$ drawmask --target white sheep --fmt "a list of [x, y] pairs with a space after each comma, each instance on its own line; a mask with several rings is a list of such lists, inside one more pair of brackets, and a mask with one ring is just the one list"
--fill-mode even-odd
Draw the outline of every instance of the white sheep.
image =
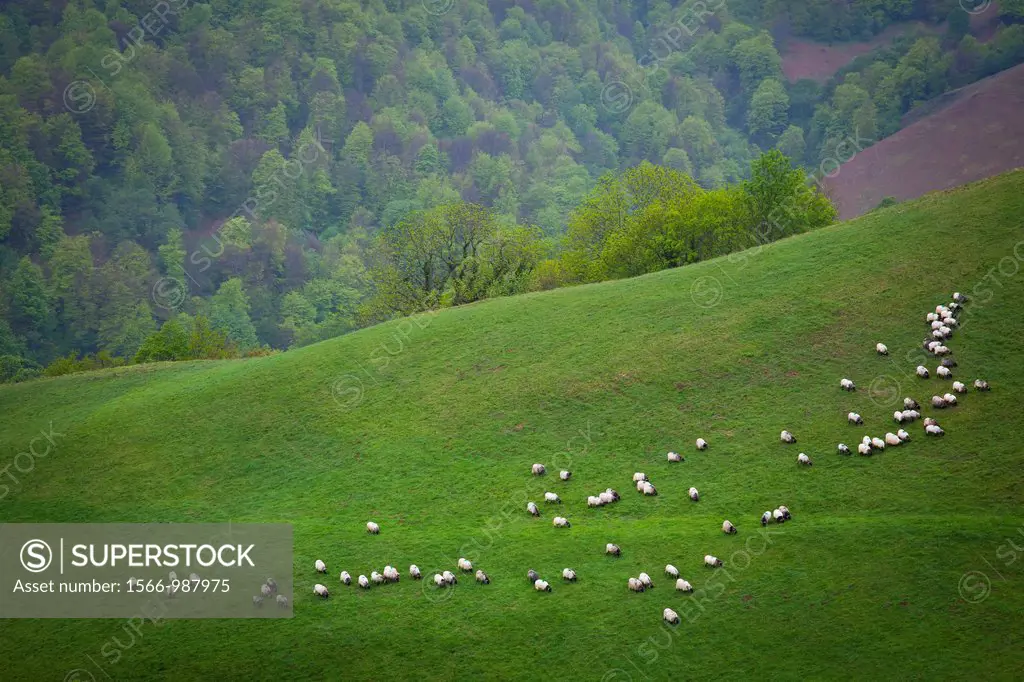
[[849, 412], [847, 416], [848, 423], [856, 425], [863, 425], [863, 420], [861, 416], [857, 413], [853, 412]]
[[953, 301], [961, 305], [967, 302], [968, 298], [964, 295], [959, 292], [955, 292], [953, 295]]
[[780, 439], [783, 443], [792, 444], [797, 442], [795, 438], [788, 430], [783, 430], [780, 435]]
[[602, 506], [602, 502], [599, 496], [587, 496], [587, 506], [592, 508]]
[[905, 397], [903, 401], [905, 410], [916, 410], [920, 409], [919, 403], [915, 400], [909, 397]]
[[837, 450], [840, 455], [850, 455], [851, 451], [847, 445], [843, 443], [838, 443]]
[[644, 586], [642, 582], [635, 578], [631, 577], [628, 580], [628, 586], [631, 591], [638, 592], [644, 592]]
[[568, 528], [572, 527], [570, 523], [567, 518], [561, 517], [555, 517], [553, 520], [554, 527]]
[[657, 496], [657, 491], [654, 485], [648, 481], [644, 482], [643, 493], [646, 496]]
[[575, 571], [569, 568], [564, 568], [562, 572], [562, 579], [571, 582], [575, 582], [577, 579], [577, 575]]
[[270, 596], [272, 592], [271, 588], [265, 584], [261, 586], [261, 597], [266, 598]]
[[926, 427], [930, 425], [938, 425], [938, 423], [936, 419], [930, 417], [923, 419], [923, 425]]
[[930, 377], [929, 372], [926, 367], [919, 365], [916, 369], [916, 373], [918, 377], [926, 379]]
[[777, 523], [785, 523], [785, 516], [781, 509], [775, 509], [772, 513], [773, 520]]
[[931, 403], [934, 408], [938, 409], [942, 409], [948, 406], [942, 396], [934, 395], [931, 399]]
[[855, 391], [856, 387], [853, 381], [847, 378], [842, 378], [840, 384], [842, 390], [851, 391]]
[[645, 572], [641, 572], [638, 577], [638, 579], [643, 585], [645, 589], [653, 588], [653, 583], [649, 575]]
[[421, 572], [417, 565], [411, 564], [409, 570], [409, 574], [413, 579], [418, 580], [422, 578]]
[[468, 560], [464, 558], [460, 558], [457, 563], [458, 568], [464, 572], [470, 572], [473, 570], [472, 563]]
[[561, 471], [559, 475], [561, 480], [564, 481], [569, 481], [572, 475], [570, 471], [564, 470], [562, 471]]
[[677, 453], [673, 452], [669, 452], [667, 455], [667, 459], [669, 463], [678, 463], [683, 461], [682, 456]]
[[323, 598], [328, 598], [329, 594], [327, 587], [319, 583], [314, 586], [313, 591], [316, 596]]
[[863, 443], [858, 444], [858, 452], [860, 455], [869, 456], [872, 454], [872, 450], [871, 445]]
[[902, 424], [904, 420], [903, 411], [897, 410], [893, 414], [894, 421], [898, 424]]
[[545, 474], [546, 470], [545, 465], [538, 463], [533, 464], [531, 469], [532, 475], [539, 476]]
[[937, 314], [936, 316], [936, 320], [932, 321], [930, 327], [932, 331], [936, 331], [940, 329], [943, 325], [940, 319], [939, 321]]
[[915, 421], [920, 418], [920, 413], [915, 409], [910, 409], [902, 411], [902, 422], [910, 422]]
[[937, 425], [927, 425], [925, 428], [926, 435], [939, 436], [945, 435], [943, 429]]
[[383, 575], [387, 581], [396, 583], [400, 581], [400, 574], [397, 569], [389, 565], [384, 568]]
[[888, 355], [888, 350], [885, 344], [881, 343], [876, 343], [876, 352], [880, 355]]
[[939, 320], [939, 316], [936, 312], [932, 312], [927, 314], [926, 318], [926, 322], [931, 323], [935, 321]]
[[633, 476], [633, 482], [646, 481], [647, 479], [647, 475], [641, 472], [636, 472]]
[[530, 501], [527, 505], [527, 512], [534, 516], [540, 516], [540, 512], [538, 507], [534, 502]]
[[606, 543], [606, 554], [614, 556], [620, 556], [621, 552], [620, 548], [616, 544], [610, 543]]
[[371, 534], [379, 534], [380, 530], [380, 526], [376, 523], [372, 521], [366, 523], [367, 532]]
[[619, 494], [613, 488], [608, 488], [605, 492], [611, 496], [613, 502], [616, 502], [620, 500]]
[[954, 392], [962, 394], [967, 392], [967, 387], [963, 382], [957, 381], [953, 381], [952, 387]]
[[318, 559], [315, 563], [315, 568], [318, 573], [327, 573], [327, 568], [324, 562]]
[[442, 575], [438, 574], [433, 574], [433, 580], [436, 587], [445, 587], [447, 584]]
[[861, 442], [870, 446], [872, 440], [870, 436], [864, 436]]
[[706, 450], [708, 446], [707, 441], [703, 438], [698, 438], [696, 441], [696, 448], [701, 451]]
[[666, 607], [663, 611], [663, 619], [668, 623], [672, 625], [676, 625], [680, 623], [680, 617], [673, 609]]
[[778, 509], [783, 513], [784, 519], [788, 521], [792, 518], [787, 506], [781, 504]]
[[729, 520], [725, 520], [722, 525], [722, 529], [723, 533], [728, 534], [733, 534], [737, 533], [737, 530], [733, 524]]
[[805, 453], [800, 453], [798, 456], [798, 463], [802, 465], [809, 466], [813, 465], [810, 459]]
[[950, 316], [949, 317], [945, 317], [942, 321], [943, 326], [951, 328], [955, 328], [959, 325], [956, 319]]
[[665, 566], [665, 574], [670, 577], [675, 578], [679, 578], [679, 572], [677, 568], [670, 564]]
[[957, 406], [957, 399], [955, 395], [951, 393], [946, 393], [943, 397], [948, 406], [953, 407]]
[[278, 594], [275, 599], [278, 606], [282, 608], [287, 608], [289, 603], [288, 599], [285, 595]]
[[880, 438], [875, 437], [871, 439], [871, 444], [872, 448], [879, 450], [885, 450], [886, 444], [884, 440]]
[[944, 356], [950, 354], [951, 350], [946, 346], [941, 344], [936, 346], [933, 352], [936, 356]]
[[457, 577], [451, 572], [446, 570], [442, 572], [442, 577], [448, 585], [452, 585], [457, 584]]
[[550, 592], [551, 588], [547, 581], [541, 580], [537, 580], [534, 584], [535, 590], [540, 591], [545, 591]]
[[693, 592], [693, 587], [686, 579], [678, 578], [675, 585], [677, 590], [682, 592], [691, 593]]
[[647, 481], [645, 480], [641, 480], [636, 482], [636, 488], [638, 492], [643, 493], [645, 485], [646, 485]]
[[990, 391], [990, 387], [987, 381], [980, 379], [976, 379], [974, 383], [974, 387], [979, 391]]
[[614, 503], [614, 499], [611, 493], [606, 491], [601, 493], [597, 496], [601, 504], [602, 505]]
[[[263, 596], [252, 596], [252, 604], [258, 608], [262, 606], [263, 600]], [[131, 581], [134, 585], [135, 579], [131, 579]]]
[[346, 585], [351, 585], [352, 579], [350, 574], [346, 571], [341, 571], [340, 576], [340, 582]]
[[370, 589], [370, 582], [366, 575], [360, 575], [357, 580], [359, 586], [365, 589]]
[[712, 555], [705, 555], [704, 560], [704, 565], [707, 567], [723, 567], [723, 562], [719, 559]]
[[773, 519], [771, 511], [766, 511], [762, 514], [761, 521], [761, 525], [764, 527], [768, 525]]
[[902, 442], [900, 438], [895, 434], [890, 432], [885, 435], [885, 441], [887, 445], [892, 446], [899, 446]]
[[688, 495], [691, 500], [695, 502], [699, 501], [699, 495], [698, 490], [694, 487], [690, 487], [689, 492], [688, 490]]
[[489, 584], [490, 582], [489, 578], [485, 572], [481, 570], [476, 570], [475, 577], [476, 581], [482, 584]]
[[558, 495], [552, 492], [545, 492], [544, 495], [545, 501], [549, 503], [556, 503], [560, 504], [561, 501]]
[[379, 573], [375, 571], [372, 571], [370, 577], [370, 581], [374, 584], [378, 585], [383, 584], [384, 580], [383, 576]]
[[939, 340], [940, 341], [945, 339], [946, 338], [944, 334], [943, 334], [941, 330], [935, 330], [933, 331], [932, 332], [932, 336], [935, 340]]
[[939, 330], [943, 337], [948, 339], [952, 334], [952, 329], [946, 325], [942, 325]]
[[947, 367], [939, 365], [936, 370], [936, 374], [941, 378], [948, 378], [952, 376], [952, 371]]
[[899, 438], [901, 442], [906, 442], [910, 440], [910, 436], [908, 432], [903, 429], [899, 429], [896, 434], [898, 438]]

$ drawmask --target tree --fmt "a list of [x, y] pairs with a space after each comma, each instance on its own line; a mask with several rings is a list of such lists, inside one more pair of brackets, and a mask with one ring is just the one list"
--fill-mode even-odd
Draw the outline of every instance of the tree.
[[771, 150], [752, 162], [750, 179], [743, 184], [751, 216], [761, 239], [769, 241], [826, 225], [834, 221], [837, 211], [830, 201], [814, 187], [806, 184], [804, 175], [798, 168], [794, 168], [790, 159], [777, 150]]
[[646, 101], [633, 108], [623, 127], [622, 138], [632, 159], [643, 160], [660, 161], [667, 149], [669, 140], [675, 133], [677, 122], [674, 115], [658, 103]]
[[806, 147], [804, 137], [803, 129], [794, 125], [790, 125], [782, 134], [779, 138], [776, 146], [785, 156], [798, 161], [804, 157]]
[[241, 278], [231, 278], [222, 283], [218, 290], [211, 300], [210, 309], [210, 324], [213, 329], [223, 333], [230, 340], [237, 344], [241, 350], [245, 350], [259, 346], [253, 324], [249, 316], [250, 304], [249, 299], [243, 288]]
[[184, 284], [186, 276], [184, 266], [186, 254], [183, 243], [183, 237], [180, 229], [173, 228], [167, 232], [166, 241], [157, 250], [164, 275], [174, 279]]
[[751, 103], [748, 112], [748, 128], [752, 137], [772, 140], [782, 133], [788, 123], [789, 98], [783, 86], [777, 79], [767, 79], [759, 84], [751, 99]]
[[30, 348], [37, 349], [36, 354], [41, 354], [44, 341], [51, 328], [52, 322], [50, 311], [50, 302], [41, 268], [32, 262], [30, 258], [26, 256], [20, 259], [7, 285], [10, 304], [10, 322], [15, 334], [25, 339]]

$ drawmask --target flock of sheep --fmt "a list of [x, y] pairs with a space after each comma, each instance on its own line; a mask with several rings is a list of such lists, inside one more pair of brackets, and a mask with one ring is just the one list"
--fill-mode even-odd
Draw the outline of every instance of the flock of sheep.
[[[942, 359], [936, 371], [938, 378], [950, 379], [957, 364], [950, 356], [951, 351], [945, 344], [957, 326], [957, 317], [967, 299], [959, 293], [955, 293], [951, 305], [940, 305], [926, 318], [932, 329], [931, 335], [923, 344], [924, 349]], [[898, 446], [910, 440], [910, 434], [900, 427], [895, 433], [886, 433], [883, 438], [864, 436], [857, 448], [860, 455], [869, 455], [888, 446]], [[389, 565], [380, 573], [372, 571], [369, 577], [358, 575], [357, 584], [363, 588], [400, 581], [399, 571]], [[911, 398], [904, 398], [904, 409], [894, 412], [893, 417], [898, 426], [921, 419], [920, 404]], [[931, 402], [932, 408], [941, 409], [958, 405], [956, 395], [968, 391], [964, 383], [954, 380], [951, 393], [933, 396]], [[616, 490], [608, 488], [598, 494], [587, 496], [587, 506], [591, 508], [617, 503], [621, 498]], [[762, 513], [760, 520], [762, 526], [792, 520], [792, 515], [785, 505]], [[672, 564], [664, 567], [665, 575], [674, 580], [676, 591], [692, 593], [693, 587]], [[637, 491], [647, 497], [659, 494], [645, 473], [637, 472], [632, 477]], [[628, 577], [627, 584], [630, 591], [643, 592], [654, 586], [649, 573], [642, 572], [636, 577]], [[531, 568], [527, 573], [527, 580], [537, 591], [551, 592], [551, 584]], [[456, 574], [446, 570], [431, 577], [436, 588], [444, 588], [457, 584]], [[942, 436], [944, 432], [935, 419], [930, 417], [923, 420], [926, 435]], [[679, 615], [672, 608], [664, 608], [663, 620], [672, 624], [680, 623]], [[712, 555], [704, 555], [704, 566], [710, 568], [722, 567], [724, 562]], [[460, 557], [456, 568], [463, 573], [474, 573], [472, 562]], [[563, 582], [577, 582], [577, 571], [567, 567], [562, 570]], [[563, 504], [558, 494], [549, 491], [544, 493], [544, 503], [549, 504]], [[555, 528], [570, 528], [571, 524], [565, 516], [555, 516], [552, 521]], [[785, 444], [796, 444], [796, 438], [789, 430], [783, 430], [779, 439]], [[540, 506], [530, 500], [526, 506], [526, 512], [535, 517], [541, 516]], [[620, 546], [609, 542], [605, 548], [605, 554], [617, 557], [621, 555]], [[846, 416], [850, 425], [864, 425], [862, 416], [852, 411]], [[326, 599], [329, 594], [328, 587], [317, 583], [313, 589], [315, 595]], [[539, 462], [531, 466], [531, 475], [546, 476], [546, 467]], [[738, 533], [735, 525], [726, 519], [722, 525], [722, 532], [729, 535]], [[857, 391], [852, 379], [842, 378], [840, 388], [846, 391]], [[475, 580], [482, 584], [489, 584], [490, 579], [483, 570], [475, 570]], [[409, 567], [409, 575], [416, 580], [423, 579], [420, 569], [414, 564]], [[676, 452], [668, 452], [668, 463], [681, 463], [685, 459]], [[797, 458], [799, 465], [812, 466], [812, 460], [802, 451]], [[989, 391], [988, 382], [978, 379], [973, 383], [977, 391]], [[371, 521], [366, 524], [368, 534], [378, 534], [381, 530], [377, 523]], [[689, 487], [688, 498], [697, 503], [701, 497], [696, 487]], [[342, 584], [351, 586], [352, 578], [348, 571], [342, 571], [339, 578]], [[698, 451], [705, 451], [709, 445], [705, 438], [698, 438], [695, 445]], [[318, 559], [314, 566], [318, 573], [328, 573], [325, 563]], [[916, 375], [927, 379], [930, 375], [926, 367], [918, 366]], [[851, 449], [841, 442], [837, 449], [841, 455], [851, 455]], [[888, 355], [888, 347], [878, 342], [875, 351], [880, 355]], [[559, 472], [560, 481], [567, 482], [573, 476], [569, 470]]]

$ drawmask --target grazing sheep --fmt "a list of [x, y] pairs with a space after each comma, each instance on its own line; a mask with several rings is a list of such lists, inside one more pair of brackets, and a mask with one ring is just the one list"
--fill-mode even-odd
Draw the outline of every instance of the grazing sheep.
[[464, 572], [471, 572], [473, 569], [471, 562], [464, 558], [460, 558], [457, 563], [458, 568]]
[[804, 453], [800, 453], [798, 456], [798, 463], [805, 466], [811, 466], [812, 464], [810, 458]]
[[551, 592], [551, 588], [547, 581], [541, 580], [537, 580], [534, 584], [535, 590], [540, 591], [544, 591]]
[[445, 587], [447, 584], [442, 575], [438, 574], [434, 574], [433, 579], [435, 586], [441, 588]]
[[925, 427], [925, 431], [927, 435], [938, 436], [944, 435], [943, 429], [937, 425], [929, 425]]
[[655, 496], [658, 494], [656, 489], [654, 485], [649, 482], [644, 482], [643, 491], [644, 496]]
[[384, 577], [379, 573], [375, 571], [371, 571], [370, 580], [373, 584], [379, 585], [384, 583]]
[[952, 376], [951, 370], [947, 367], [939, 365], [936, 370], [936, 374], [941, 378], [948, 378]]
[[938, 331], [943, 335], [943, 338], [947, 339], [952, 336], [952, 329], [946, 325], [942, 325]]
[[957, 399], [955, 395], [951, 393], [946, 393], [943, 397], [948, 406], [953, 407], [957, 406]]
[[942, 356], [950, 354], [951, 350], [946, 346], [941, 344], [936, 346], [933, 352], [936, 356]]
[[783, 513], [785, 520], [791, 520], [792, 516], [786, 505], [780, 505], [778, 509]]
[[959, 381], [954, 381], [952, 386], [954, 393], [958, 393], [962, 394], [967, 392], [967, 388], [965, 384]]
[[673, 452], [669, 452], [667, 455], [667, 459], [669, 463], [678, 463], [683, 461], [683, 457], [677, 453]]
[[847, 419], [849, 424], [858, 425], [863, 425], [863, 420], [861, 416], [857, 413], [853, 412], [848, 412]]
[[938, 314], [934, 312], [932, 312], [927, 314], [926, 318], [926, 322], [931, 323], [938, 320], [939, 318]]
[[588, 496], [587, 501], [587, 507], [598, 507], [603, 505], [603, 503], [599, 496]]
[[365, 589], [370, 589], [370, 582], [366, 575], [360, 575], [357, 580], [359, 586]]
[[940, 329], [943, 325], [941, 321], [942, 320], [937, 319], [936, 320], [932, 322], [930, 326], [933, 331], [936, 331]]
[[628, 586], [631, 591], [638, 592], [643, 592], [645, 588], [642, 582], [635, 578], [631, 577], [628, 580]]
[[893, 413], [894, 421], [898, 424], [902, 424], [904, 420], [903, 412], [898, 410]]
[[329, 594], [327, 587], [321, 584], [316, 584], [313, 589], [314, 594], [317, 596], [325, 599], [328, 598]]
[[860, 455], [869, 456], [872, 454], [872, 447], [868, 444], [862, 443], [858, 445], [858, 452]]
[[918, 366], [916, 369], [916, 373], [918, 377], [926, 379], [930, 377], [929, 372], [926, 367], [922, 366]]
[[941, 396], [936, 395], [931, 397], [931, 403], [934, 408], [941, 409], [947, 407], [946, 402]]
[[686, 579], [679, 578], [676, 582], [676, 590], [683, 592], [690, 593], [694, 591], [692, 586]]
[[422, 577], [420, 570], [417, 565], [413, 564], [409, 566], [409, 573], [411, 577], [415, 580], [420, 580]]
[[892, 446], [898, 446], [903, 442], [897, 435], [890, 432], [885, 435], [885, 441], [887, 445]]
[[923, 425], [926, 427], [930, 425], [938, 425], [938, 423], [936, 419], [930, 417], [923, 419]]
[[837, 447], [838, 453], [842, 455], [850, 455], [851, 452], [848, 446], [843, 443], [839, 443]]
[[201, 580], [200, 576], [196, 573], [193, 572], [189, 574], [189, 581], [192, 582], [200, 582]]
[[905, 397], [903, 402], [905, 410], [916, 410], [920, 409], [920, 405], [917, 401], [909, 397]]
[[277, 585], [276, 581], [272, 578], [268, 578], [265, 584], [270, 589], [271, 593], [277, 593]]
[[569, 481], [572, 475], [570, 471], [564, 470], [562, 471], [561, 471], [559, 475], [561, 480], [564, 481]]
[[258, 608], [262, 606], [263, 601], [263, 597], [257, 595], [252, 597], [252, 602], [254, 606]]
[[644, 480], [641, 480], [636, 482], [636, 488], [638, 492], [643, 493], [645, 484], [648, 482]]
[[566, 518], [562, 517], [555, 517], [553, 520], [554, 527], [566, 528], [570, 528], [571, 526], [570, 522]]
[[679, 572], [677, 568], [670, 564], [665, 566], [665, 574], [670, 577], [675, 578], [679, 578]]
[[909, 410], [904, 410], [902, 414], [903, 422], [910, 422], [915, 421], [920, 418], [920, 413], [915, 409], [907, 409]]
[[990, 391], [990, 387], [987, 381], [980, 379], [976, 379], [974, 382], [974, 386], [976, 390], [981, 391]]
[[791, 444], [796, 443], [796, 440], [792, 433], [786, 430], [783, 430], [780, 435], [780, 440], [784, 443]]
[[371, 534], [375, 534], [375, 535], [380, 533], [380, 528], [378, 524], [374, 522], [370, 521], [366, 525], [367, 532]]
[[261, 596], [265, 598], [270, 596], [272, 592], [271, 588], [265, 584], [261, 586]]
[[653, 583], [649, 575], [645, 572], [641, 572], [638, 577], [638, 579], [643, 585], [645, 589], [653, 588]]
[[442, 577], [448, 585], [452, 585], [457, 584], [457, 579], [455, 575], [451, 572], [446, 570], [442, 572]]
[[489, 578], [486, 573], [481, 570], [476, 570], [475, 577], [476, 581], [482, 584], [489, 584], [490, 582]]
[[846, 378], [842, 378], [840, 384], [842, 390], [851, 391], [855, 391], [856, 389], [854, 382], [851, 380]]
[[324, 562], [318, 559], [315, 563], [315, 568], [318, 573], [327, 573], [327, 568]]
[[899, 429], [896, 434], [898, 438], [899, 438], [901, 442], [906, 442], [910, 440], [910, 436], [908, 432], [903, 429]]
[[544, 495], [545, 501], [549, 503], [556, 503], [561, 504], [561, 501], [558, 495], [552, 492], [545, 492]]
[[698, 491], [695, 487], [691, 487], [688, 492], [688, 495], [691, 500], [695, 502], [699, 501], [699, 495]]
[[383, 576], [388, 582], [392, 582], [396, 583], [400, 581], [400, 575], [396, 568], [390, 566], [386, 566], [383, 572]]
[[610, 504], [615, 501], [613, 496], [608, 492], [606, 491], [599, 494], [598, 498], [601, 504], [601, 505]]
[[943, 358], [940, 364], [944, 367], [950, 368], [954, 368], [958, 366], [958, 364], [956, 360], [952, 358]]
[[696, 441], [696, 448], [701, 451], [706, 450], [708, 446], [708, 444], [706, 440], [702, 438], [698, 438]]
[[968, 298], [964, 295], [959, 292], [955, 292], [953, 295], [953, 301], [958, 304], [963, 304], [967, 302]]
[[352, 579], [350, 574], [346, 571], [342, 571], [340, 574], [340, 582], [346, 585], [351, 585]]
[[577, 575], [575, 571], [569, 568], [564, 568], [562, 572], [562, 579], [571, 582], [575, 582], [577, 579]]
[[879, 438], [875, 437], [871, 439], [871, 444], [872, 448], [879, 450], [884, 450], [886, 446], [885, 441]]
[[929, 337], [924, 339], [922, 345], [924, 350], [928, 352], [932, 352], [935, 345], [940, 345], [939, 341], [935, 341]]
[[612, 498], [612, 502], [616, 502], [620, 500], [620, 496], [614, 489], [608, 488], [605, 492], [609, 494]]
[[777, 523], [785, 523], [785, 516], [783, 512], [779, 509], [775, 509], [772, 513], [773, 520]]
[[705, 555], [704, 560], [704, 565], [707, 567], [723, 567], [723, 562], [719, 559], [711, 555]]
[[876, 343], [876, 352], [880, 355], [888, 355], [888, 350], [886, 346], [882, 343]]
[[531, 568], [528, 572], [528, 581], [532, 584], [541, 578], [538, 573]]
[[957, 320], [951, 316], [943, 318], [942, 322], [943, 326], [951, 328], [955, 328], [958, 324]]
[[664, 621], [672, 625], [678, 625], [680, 622], [680, 617], [675, 611], [670, 608], [666, 607], [663, 611], [663, 617]]
[[621, 552], [620, 547], [616, 545], [609, 542], [606, 546], [606, 554], [614, 556], [620, 556]]
[[722, 529], [723, 533], [728, 534], [733, 534], [737, 533], [737, 530], [733, 524], [729, 520], [725, 520], [722, 525]]
[[278, 594], [275, 599], [278, 606], [282, 608], [287, 608], [289, 604], [289, 600], [286, 596]]
[[762, 514], [761, 523], [762, 527], [766, 527], [773, 519], [771, 511], [767, 511]]
[[641, 472], [636, 472], [633, 476], [633, 482], [646, 481], [647, 479], [647, 475]]
[[531, 469], [532, 475], [539, 476], [545, 474], [546, 470], [545, 465], [538, 463], [533, 464]]
[[530, 501], [527, 505], [527, 512], [536, 517], [540, 517], [540, 512], [538, 507], [534, 502]]

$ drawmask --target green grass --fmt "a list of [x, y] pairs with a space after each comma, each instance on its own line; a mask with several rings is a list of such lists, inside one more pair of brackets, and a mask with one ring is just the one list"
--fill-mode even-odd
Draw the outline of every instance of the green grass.
[[[100, 648], [122, 630], [122, 620], [3, 621], [4, 679], [56, 679], [96, 658], [115, 679], [669, 679], [735, 676], [787, 679], [1014, 678], [1024, 669], [1024, 559], [1010, 563], [1001, 547], [1024, 526], [1022, 460], [1024, 373], [1024, 273], [1003, 276], [1021, 265], [1024, 171], [944, 192], [734, 257], [628, 280], [491, 301], [375, 328], [284, 354], [244, 361], [170, 364], [49, 379], [0, 388], [0, 466], [51, 423], [62, 439], [0, 504], [4, 522], [285, 522], [295, 525], [295, 617], [287, 621], [176, 621], [150, 626], [115, 665], [101, 657]], [[927, 440], [918, 422], [910, 444], [870, 458], [837, 456], [835, 445], [892, 430], [890, 397], [915, 396], [921, 403], [951, 382], [914, 378], [926, 313], [956, 290], [970, 293], [981, 283], [963, 327], [950, 343], [959, 362], [958, 379], [988, 378], [992, 393], [964, 395], [958, 408], [939, 415], [947, 437]], [[462, 552], [492, 576], [488, 587], [464, 580], [446, 599], [410, 580], [366, 592], [338, 586], [336, 575], [418, 563], [424, 572], [453, 567]], [[546, 489], [560, 493], [572, 529], [551, 528], [551, 508], [537, 521], [523, 511], [526, 498], [541, 502]], [[982, 570], [992, 579], [989, 598], [971, 604], [957, 593], [963, 573]], [[757, 536], [761, 511], [787, 504], [796, 517], [765, 541]], [[678, 595], [661, 572], [666, 562], [675, 564], [705, 595]], [[311, 594], [316, 557], [328, 562], [332, 597], [320, 602]], [[593, 511], [584, 499], [610, 485], [622, 492], [622, 503]], [[668, 634], [659, 621], [664, 606], [696, 614], [700, 615]], [[630, 482], [634, 470], [649, 473], [661, 495], [641, 499]], [[626, 590], [626, 578], [649, 571], [657, 587], [639, 596]], [[524, 578], [530, 567], [552, 581], [553, 593], [537, 594]], [[725, 559], [724, 572], [702, 568], [705, 552]], [[559, 576], [565, 565], [577, 569], [580, 583], [564, 586]], [[865, 416], [865, 428], [847, 427], [844, 416], [851, 409]], [[606, 541], [623, 546], [618, 561], [602, 555]], [[783, 427], [797, 434], [798, 446], [778, 443]], [[550, 466], [544, 480], [528, 474], [537, 460]], [[855, 395], [838, 390], [844, 375], [858, 382]], [[725, 517], [740, 527], [736, 537], [719, 532]], [[376, 538], [363, 531], [369, 518], [383, 526]], [[561, 465], [574, 470], [570, 484], [556, 480]], [[685, 463], [668, 465], [667, 450], [683, 452]], [[800, 450], [814, 458], [811, 469], [795, 464]], [[691, 484], [703, 493], [699, 505], [685, 498]], [[878, 340], [889, 345], [889, 359], [874, 354]], [[694, 451], [697, 436], [709, 439], [709, 451]]]

